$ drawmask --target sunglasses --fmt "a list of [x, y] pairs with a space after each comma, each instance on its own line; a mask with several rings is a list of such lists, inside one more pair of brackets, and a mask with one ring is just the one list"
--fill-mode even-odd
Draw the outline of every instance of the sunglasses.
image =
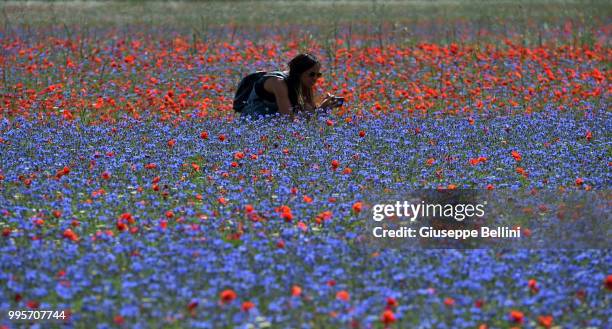
[[318, 72], [310, 72], [309, 75], [309, 77], [316, 77], [318, 78], [322, 77], [322, 73]]

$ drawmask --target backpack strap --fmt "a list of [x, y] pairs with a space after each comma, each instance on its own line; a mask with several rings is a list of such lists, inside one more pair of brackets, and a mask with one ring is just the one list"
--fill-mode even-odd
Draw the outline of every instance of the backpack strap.
[[272, 72], [268, 72], [263, 76], [266, 77], [276, 77], [284, 79], [286, 79], [288, 78], [288, 74], [287, 74], [282, 71], [270, 71]]

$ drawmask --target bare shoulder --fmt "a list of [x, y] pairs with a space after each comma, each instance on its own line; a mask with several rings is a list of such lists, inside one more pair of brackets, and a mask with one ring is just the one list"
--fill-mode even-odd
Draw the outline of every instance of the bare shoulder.
[[275, 94], [279, 92], [287, 92], [287, 85], [283, 78], [276, 77], [271, 77], [267, 79], [266, 79], [264, 83], [264, 89], [269, 92], [275, 93]]

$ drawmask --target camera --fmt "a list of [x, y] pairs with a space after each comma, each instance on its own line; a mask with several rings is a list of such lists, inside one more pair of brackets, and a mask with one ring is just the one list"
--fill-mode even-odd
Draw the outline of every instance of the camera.
[[344, 97], [336, 96], [334, 96], [334, 100], [337, 102], [338, 106], [342, 106], [344, 102]]

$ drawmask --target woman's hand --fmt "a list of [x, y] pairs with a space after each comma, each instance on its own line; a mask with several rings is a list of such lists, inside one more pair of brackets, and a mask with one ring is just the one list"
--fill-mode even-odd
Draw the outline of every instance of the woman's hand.
[[340, 106], [339, 100], [333, 95], [329, 93], [327, 93], [327, 95], [323, 100], [320, 105], [321, 108], [335, 108]]

